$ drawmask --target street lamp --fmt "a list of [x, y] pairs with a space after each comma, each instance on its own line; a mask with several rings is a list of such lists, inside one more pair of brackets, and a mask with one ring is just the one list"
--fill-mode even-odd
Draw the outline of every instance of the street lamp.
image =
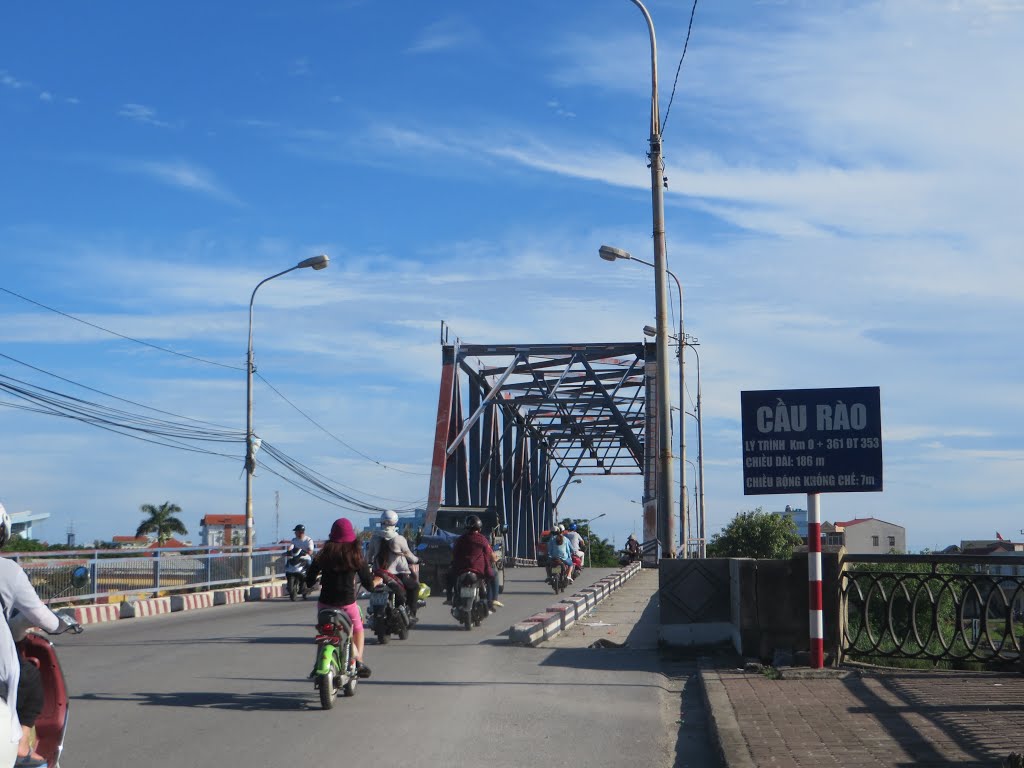
[[253, 374], [255, 370], [253, 360], [253, 306], [256, 293], [260, 286], [267, 282], [297, 269], [308, 268], [320, 271], [329, 265], [328, 255], [321, 254], [303, 260], [294, 266], [266, 278], [258, 283], [252, 293], [249, 306], [249, 321], [247, 366], [246, 453], [245, 467], [246, 485], [245, 512], [246, 521], [247, 583], [252, 585], [253, 543], [253, 534], [252, 477], [255, 470], [255, 455], [257, 447], [253, 432]]
[[[685, 420], [681, 413], [679, 431], [681, 490], [679, 509], [681, 540], [683, 544], [684, 557], [688, 556], [686, 552], [686, 543], [688, 536], [688, 503], [685, 467], [686, 455]], [[683, 321], [683, 291], [678, 277], [671, 271], [666, 269], [666, 273], [673, 278], [676, 284], [679, 298], [679, 393], [681, 410], [685, 408], [684, 392], [685, 388], [685, 361], [683, 351], [685, 340]], [[633, 256], [627, 251], [602, 244], [599, 250], [599, 256], [606, 261], [631, 260], [653, 268], [657, 271], [655, 264]], [[645, 326], [644, 331], [647, 335], [656, 335], [657, 329], [651, 334], [649, 326]], [[667, 366], [658, 365], [659, 374], [664, 366], [666, 370], [666, 380], [665, 389], [667, 393]], [[659, 361], [668, 357], [661, 358], [661, 350], [658, 351]], [[699, 391], [699, 375], [698, 377], [698, 393]], [[658, 385], [661, 389], [660, 379]]]
[[[601, 513], [601, 514], [589, 519], [585, 520], [581, 520], [580, 522], [588, 525], [588, 533], [593, 536], [592, 530], [589, 529], [589, 524], [594, 520], [600, 519], [602, 517], [606, 516], [607, 513]], [[583, 559], [585, 562], [586, 555], [590, 548], [591, 543], [588, 539], [587, 547], [584, 551]]]
[[698, 521], [698, 537], [699, 557], [704, 558], [706, 554], [706, 543], [705, 526], [706, 522], [705, 505], [703, 437], [702, 422], [702, 399], [700, 365], [700, 358], [698, 349], [699, 343], [697, 339], [691, 336], [686, 341], [685, 346], [693, 351], [697, 359], [697, 387], [696, 416], [698, 435], [698, 482], [699, 486]]

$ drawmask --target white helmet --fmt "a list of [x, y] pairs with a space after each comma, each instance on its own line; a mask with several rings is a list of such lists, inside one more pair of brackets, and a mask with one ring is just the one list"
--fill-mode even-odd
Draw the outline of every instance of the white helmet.
[[393, 510], [386, 510], [381, 515], [380, 520], [381, 526], [397, 526], [398, 522], [398, 514]]
[[0, 547], [5, 546], [11, 536], [12, 521], [4, 506], [0, 503]]

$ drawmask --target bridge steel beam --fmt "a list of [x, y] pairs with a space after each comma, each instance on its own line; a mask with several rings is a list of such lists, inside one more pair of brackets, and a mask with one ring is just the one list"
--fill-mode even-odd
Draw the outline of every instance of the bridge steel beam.
[[656, 488], [655, 465], [649, 443], [650, 417], [646, 410], [651, 397], [652, 346], [642, 343], [472, 345], [442, 341], [442, 366], [435, 438], [427, 504], [427, 527], [433, 526], [439, 505], [494, 507], [507, 531], [510, 556], [533, 559], [539, 533], [554, 523], [558, 504], [575, 475], [643, 474], [645, 488]]

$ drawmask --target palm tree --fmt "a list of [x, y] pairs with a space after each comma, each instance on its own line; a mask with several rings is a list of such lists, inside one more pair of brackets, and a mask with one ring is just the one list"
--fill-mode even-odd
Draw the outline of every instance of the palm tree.
[[157, 507], [151, 504], [144, 504], [140, 506], [140, 512], [149, 517], [138, 526], [136, 533], [137, 537], [155, 534], [158, 542], [162, 544], [174, 534], [187, 535], [187, 530], [181, 520], [173, 515], [182, 511], [179, 506], [168, 501]]

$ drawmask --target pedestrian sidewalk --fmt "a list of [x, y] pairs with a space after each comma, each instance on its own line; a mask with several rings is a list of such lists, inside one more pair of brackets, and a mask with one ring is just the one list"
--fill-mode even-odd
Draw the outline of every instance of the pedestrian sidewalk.
[[[1002, 766], [1010, 753], [1024, 753], [1024, 675], [1017, 673], [887, 670], [872, 668], [811, 669], [789, 668], [745, 671], [742, 661], [728, 648], [717, 655], [699, 658], [699, 681], [703, 689], [703, 702], [688, 700], [684, 687], [675, 765], [714, 765], [714, 754], [705, 754], [695, 728], [711, 730], [712, 745], [728, 768], [834, 766], [857, 768], [901, 768], [908, 765], [929, 768]], [[697, 657], [683, 649], [658, 648], [658, 571], [645, 568], [572, 628], [542, 645], [547, 648], [609, 648], [622, 663], [636, 664], [636, 652], [655, 653], [686, 679], [687, 656], [697, 668]]]
[[866, 669], [813, 670], [793, 668], [777, 672], [770, 669], [761, 672], [719, 668], [700, 671], [709, 711], [726, 764], [731, 767], [762, 766], [961, 766], [1001, 766], [1010, 752], [1024, 752], [1024, 676], [1018, 674], [936, 671], [897, 671]]

